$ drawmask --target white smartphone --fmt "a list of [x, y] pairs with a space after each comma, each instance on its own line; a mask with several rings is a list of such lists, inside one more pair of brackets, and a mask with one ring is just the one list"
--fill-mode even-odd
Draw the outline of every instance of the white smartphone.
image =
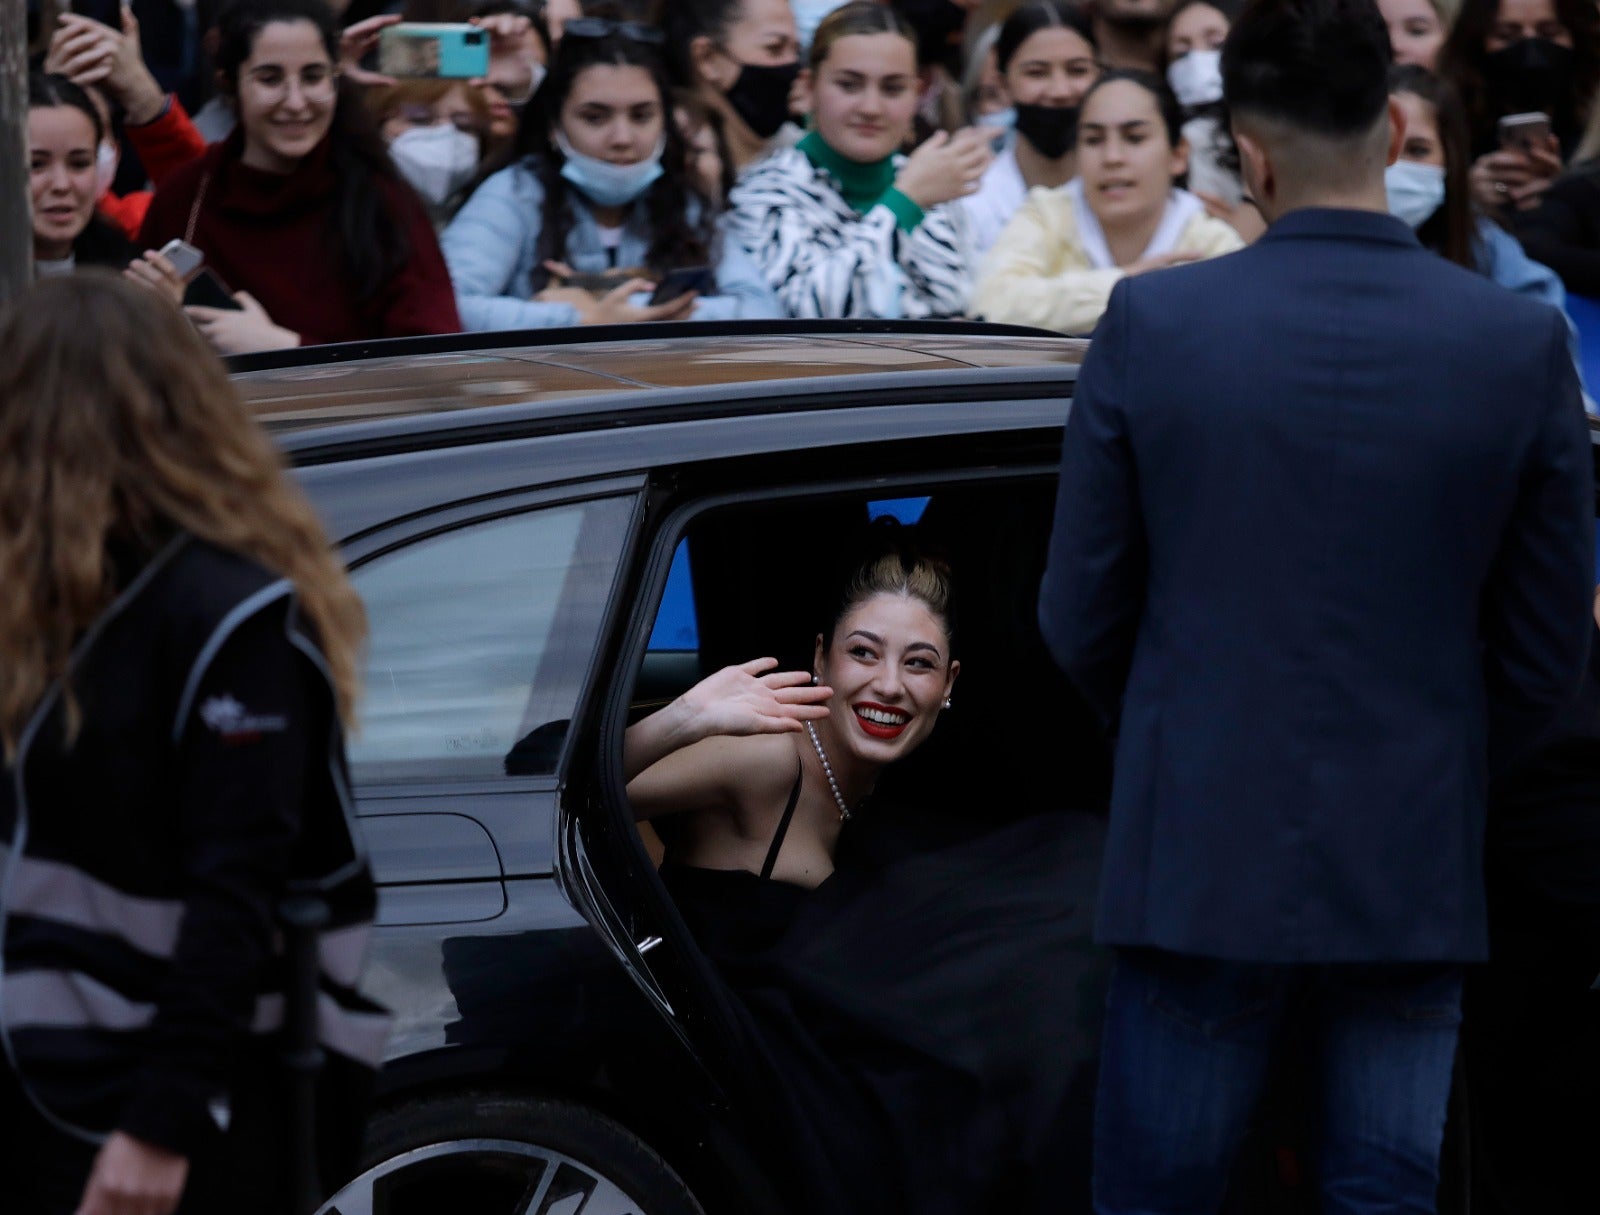
[[167, 243], [160, 251], [161, 255], [168, 260], [179, 277], [187, 283], [201, 267], [205, 259], [202, 251], [181, 239], [175, 238]]

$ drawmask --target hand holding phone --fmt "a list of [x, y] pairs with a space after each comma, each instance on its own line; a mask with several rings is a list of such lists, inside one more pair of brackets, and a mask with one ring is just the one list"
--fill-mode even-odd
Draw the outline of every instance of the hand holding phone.
[[668, 303], [690, 292], [702, 295], [715, 294], [716, 282], [714, 271], [708, 266], [697, 265], [677, 268], [667, 272], [661, 279], [649, 301], [649, 305], [653, 307]]
[[181, 239], [175, 238], [165, 244], [159, 252], [167, 261], [176, 275], [186, 283], [192, 278], [204, 263], [204, 255], [201, 250]]

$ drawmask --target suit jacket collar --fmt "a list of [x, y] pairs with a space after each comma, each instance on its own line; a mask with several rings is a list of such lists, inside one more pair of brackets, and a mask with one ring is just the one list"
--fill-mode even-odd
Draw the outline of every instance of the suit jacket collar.
[[1363, 210], [1340, 208], [1301, 208], [1283, 215], [1270, 226], [1260, 240], [1309, 239], [1364, 240], [1415, 248], [1422, 248], [1414, 232], [1405, 222], [1390, 215]]

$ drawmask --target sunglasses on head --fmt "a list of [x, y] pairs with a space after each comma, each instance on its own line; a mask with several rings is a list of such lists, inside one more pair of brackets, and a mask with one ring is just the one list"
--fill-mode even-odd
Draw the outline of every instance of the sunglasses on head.
[[567, 21], [563, 27], [563, 37], [576, 37], [586, 39], [596, 39], [616, 35], [635, 42], [660, 46], [665, 40], [663, 31], [651, 25], [632, 21], [620, 21], [591, 17], [582, 17]]

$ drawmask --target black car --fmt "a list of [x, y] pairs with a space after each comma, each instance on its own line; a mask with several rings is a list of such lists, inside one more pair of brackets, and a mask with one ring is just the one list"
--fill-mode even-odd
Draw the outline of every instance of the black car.
[[[1044, 806], [1103, 811], [1109, 787], [1109, 754], [1089, 715], [1047, 658], [1034, 618], [1064, 417], [1086, 343], [991, 325], [816, 322], [764, 329], [688, 324], [662, 329], [430, 339], [236, 359], [236, 383], [280, 441], [348, 561], [373, 627], [360, 732], [349, 745], [359, 807], [382, 894], [367, 989], [397, 1013], [365, 1170], [329, 1206], [345, 1215], [454, 1209], [496, 1215], [760, 1213], [786, 1210], [738, 1082], [741, 1060], [712, 997], [710, 973], [655, 876], [651, 839], [635, 825], [621, 789], [620, 736], [627, 724], [722, 665], [769, 653], [796, 667], [807, 663], [837, 538], [877, 514], [892, 514], [938, 539], [963, 584], [961, 703], [927, 746], [895, 770], [887, 802], [926, 810], [929, 823], [990, 822]], [[1073, 1210], [1087, 1195], [1087, 1135], [1058, 1161], [1056, 1209]], [[1251, 1209], [1298, 1209], [1276, 1194]]]

